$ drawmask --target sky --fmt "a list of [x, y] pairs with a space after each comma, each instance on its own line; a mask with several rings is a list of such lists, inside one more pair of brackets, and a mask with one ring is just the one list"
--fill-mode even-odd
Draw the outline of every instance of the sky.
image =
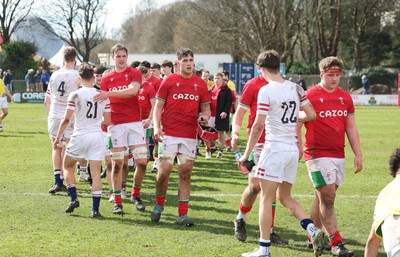
[[[109, 32], [114, 29], [118, 29], [125, 20], [133, 14], [134, 14], [135, 6], [144, 0], [109, 0], [107, 4], [107, 8], [109, 12], [106, 18], [106, 25]], [[158, 7], [171, 3], [177, 0], [154, 0]]]

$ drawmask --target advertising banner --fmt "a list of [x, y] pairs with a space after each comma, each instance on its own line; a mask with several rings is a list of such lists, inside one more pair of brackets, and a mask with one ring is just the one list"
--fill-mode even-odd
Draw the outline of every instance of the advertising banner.
[[354, 103], [354, 105], [372, 105], [370, 106], [377, 105], [394, 105], [394, 106], [398, 104], [398, 96], [396, 95], [351, 95]]
[[44, 103], [44, 101], [46, 93], [44, 92], [13, 92], [12, 95], [15, 103]]

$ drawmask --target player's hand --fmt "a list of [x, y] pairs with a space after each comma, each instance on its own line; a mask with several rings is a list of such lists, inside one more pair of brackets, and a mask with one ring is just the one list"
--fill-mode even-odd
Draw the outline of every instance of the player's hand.
[[101, 102], [107, 99], [108, 97], [108, 92], [106, 91], [98, 90], [99, 93], [93, 97], [94, 101], [99, 102]]
[[245, 161], [247, 161], [247, 160], [249, 156], [248, 154], [243, 154], [238, 161], [238, 166], [243, 166]]
[[360, 172], [361, 171], [363, 167], [362, 158], [361, 156], [355, 156], [354, 161], [354, 166], [356, 169], [354, 173], [356, 174]]
[[161, 128], [155, 127], [154, 128], [154, 139], [158, 142], [163, 142], [164, 137], [164, 133]]
[[223, 112], [220, 114], [221, 119], [225, 119], [227, 117], [227, 113]]
[[11, 99], [11, 103], [14, 103], [14, 100], [12, 96]]
[[141, 122], [143, 122], [143, 127], [147, 129], [150, 125], [151, 123], [151, 119], [147, 119]]
[[208, 122], [208, 117], [203, 115], [201, 114], [203, 113], [199, 113], [199, 115], [198, 122], [203, 126], [207, 126]]
[[238, 148], [237, 141], [238, 143], [239, 137], [237, 134], [232, 134], [231, 137], [231, 144], [233, 148], [233, 150], [237, 150]]

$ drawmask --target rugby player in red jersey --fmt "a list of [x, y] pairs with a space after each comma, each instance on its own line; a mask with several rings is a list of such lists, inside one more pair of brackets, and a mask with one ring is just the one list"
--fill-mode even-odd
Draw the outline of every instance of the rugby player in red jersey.
[[[187, 216], [191, 183], [190, 178], [196, 155], [196, 140], [197, 134], [196, 130], [198, 122], [206, 125], [210, 116], [210, 99], [205, 82], [199, 77], [194, 74], [194, 54], [190, 49], [182, 48], [177, 53], [177, 57], [180, 68], [179, 72], [170, 75], [164, 78], [158, 91], [156, 97], [156, 101], [153, 118], [154, 132], [155, 139], [159, 142], [159, 168], [156, 180], [156, 195], [155, 199], [156, 203], [150, 217], [153, 222], [158, 222], [164, 209], [164, 201], [165, 201], [169, 178], [173, 167], [175, 157], [177, 157], [178, 163], [179, 184], [178, 191], [178, 216], [176, 224], [184, 226], [190, 226], [194, 225], [193, 221]], [[197, 112], [200, 104], [201, 112]]]
[[[129, 147], [135, 158], [136, 169], [135, 174], [141, 174], [143, 177], [146, 171], [147, 159], [147, 149], [145, 139], [145, 133], [140, 115], [140, 108], [137, 95], [141, 86], [142, 74], [140, 70], [127, 66], [128, 50], [124, 45], [117, 43], [111, 50], [113, 59], [115, 60], [115, 68], [101, 79], [101, 90], [95, 99], [101, 101], [109, 98], [111, 110], [111, 122], [108, 128], [109, 137], [108, 141], [110, 150], [113, 167], [112, 172], [112, 181], [114, 192], [114, 214], [123, 214], [123, 210], [121, 194], [122, 180], [122, 175], [126, 148]], [[138, 210], [144, 211], [145, 207], [139, 196], [141, 188], [141, 185], [133, 183], [132, 195], [136, 196], [131, 199]]]
[[355, 156], [354, 161], [355, 173], [362, 171], [362, 155], [358, 131], [355, 119], [355, 111], [352, 99], [349, 93], [338, 87], [343, 66], [342, 61], [336, 57], [328, 57], [321, 60], [319, 65], [321, 82], [316, 86], [307, 91], [307, 97], [312, 104], [317, 114], [317, 120], [310, 122], [304, 122], [306, 127], [304, 157], [308, 168], [310, 178], [315, 188], [315, 197], [311, 213], [311, 217], [316, 223], [317, 227], [324, 227], [329, 237], [333, 256], [354, 256], [353, 251], [347, 249], [342, 242], [343, 240], [338, 230], [334, 207], [334, 203], [337, 189], [342, 186], [344, 181], [345, 161], [345, 133]]

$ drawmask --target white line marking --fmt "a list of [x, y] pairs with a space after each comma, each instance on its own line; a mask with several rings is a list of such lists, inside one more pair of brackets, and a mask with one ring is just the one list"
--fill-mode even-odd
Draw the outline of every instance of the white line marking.
[[[218, 194], [191, 194], [191, 196], [198, 197], [240, 197], [243, 195], [239, 194], [228, 194], [222, 193]], [[19, 193], [4, 192], [0, 192], [0, 195], [9, 196], [16, 196], [14, 195], [27, 196], [31, 195], [34, 196], [44, 196], [49, 195], [51, 194], [45, 193], [35, 193], [31, 192]], [[347, 198], [351, 199], [362, 198], [377, 198], [377, 196], [375, 195], [337, 195], [336, 198]], [[314, 198], [313, 194], [308, 195], [300, 194], [294, 194], [293, 197], [298, 198]], [[78, 193], [78, 195], [87, 196], [91, 196], [91, 194], [89, 193]], [[141, 193], [143, 194], [141, 195], [148, 196], [154, 196], [154, 194]], [[167, 194], [173, 196], [177, 196], [177, 194]], [[62, 192], [61, 192], [60, 195], [67, 194]], [[106, 193], [103, 193], [103, 196], [106, 196]]]

